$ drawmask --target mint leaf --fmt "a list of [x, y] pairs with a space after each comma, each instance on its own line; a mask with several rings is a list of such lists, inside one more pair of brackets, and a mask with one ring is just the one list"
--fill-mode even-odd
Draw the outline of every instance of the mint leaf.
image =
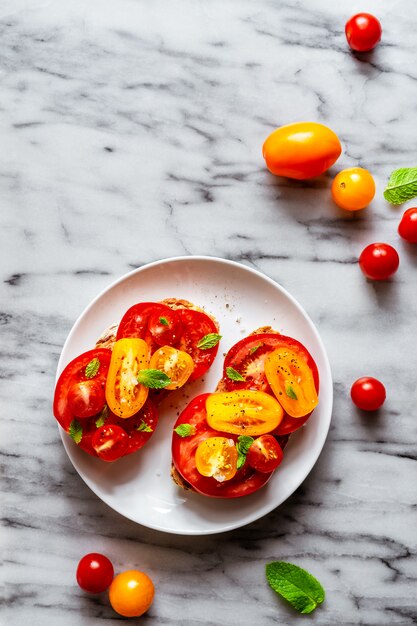
[[260, 343], [256, 345], [251, 348], [250, 347], [249, 354], [251, 355], [255, 353], [262, 345], [261, 343]]
[[410, 168], [401, 168], [392, 172], [384, 192], [385, 199], [392, 204], [396, 205], [404, 203], [406, 201], [411, 199], [417, 195], [417, 167]]
[[85, 377], [89, 379], [93, 378], [97, 375], [100, 365], [100, 360], [96, 357], [95, 357], [88, 363], [85, 369]]
[[74, 419], [70, 424], [68, 433], [75, 443], [78, 444], [81, 442], [83, 431], [81, 424], [76, 420]]
[[161, 389], [166, 387], [171, 383], [171, 379], [163, 372], [157, 369], [144, 369], [138, 372], [137, 378], [138, 382], [143, 385], [149, 388], [156, 389]]
[[108, 407], [109, 406], [105, 405], [102, 410], [99, 416], [95, 422], [96, 427], [98, 428], [104, 425], [105, 422], [108, 416]]
[[246, 461], [246, 457], [249, 450], [255, 439], [250, 436], [243, 435], [239, 436], [236, 444], [236, 448], [238, 453], [237, 468], [238, 470], [242, 468]]
[[198, 343], [197, 342], [197, 347], [203, 350], [206, 350], [215, 347], [219, 342], [222, 337], [222, 336], [216, 333], [209, 333], [200, 339]]
[[169, 326], [169, 324], [168, 320], [164, 317], [160, 317], [159, 320], [160, 323], [165, 326]]
[[245, 381], [245, 379], [238, 371], [231, 367], [227, 367], [226, 369], [226, 373], [229, 379], [230, 379], [237, 382], [238, 381]]
[[303, 614], [308, 614], [315, 610], [325, 599], [325, 592], [319, 581], [304, 569], [291, 563], [280, 561], [276, 561], [266, 565], [266, 576], [268, 583], [274, 591], [280, 595], [285, 599], [298, 611]]
[[296, 400], [298, 399], [296, 394], [290, 383], [286, 384], [285, 389], [286, 395], [290, 398]]
[[137, 431], [142, 432], [153, 432], [153, 429], [142, 419], [140, 424], [136, 429]]
[[196, 427], [191, 424], [185, 423], [177, 426], [174, 430], [175, 433], [181, 437], [188, 437], [195, 434], [196, 430]]

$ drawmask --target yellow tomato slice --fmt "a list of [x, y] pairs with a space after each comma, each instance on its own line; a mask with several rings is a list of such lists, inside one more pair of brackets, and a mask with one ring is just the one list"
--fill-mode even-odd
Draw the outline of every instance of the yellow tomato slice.
[[192, 358], [188, 353], [169, 346], [162, 346], [152, 355], [150, 363], [150, 368], [159, 370], [165, 373], [171, 379], [171, 383], [164, 388], [168, 390], [173, 390], [182, 387], [187, 381], [194, 369], [194, 363]]
[[115, 342], [112, 353], [106, 384], [106, 400], [109, 407], [113, 413], [122, 418], [128, 418], [137, 413], [144, 404], [148, 395], [148, 388], [138, 383], [137, 378], [139, 371], [148, 367], [149, 357], [149, 349], [147, 344], [144, 340], [137, 338], [122, 338]]
[[234, 440], [223, 437], [210, 437], [205, 440], [196, 448], [195, 459], [197, 469], [200, 474], [207, 477], [214, 477], [218, 482], [222, 482], [232, 479], [236, 473], [237, 469], [238, 454]]
[[251, 390], [236, 391], [211, 394], [206, 400], [207, 420], [210, 427], [216, 430], [234, 434], [256, 436], [271, 432], [276, 428], [283, 418], [284, 412], [277, 400], [267, 393]]
[[267, 380], [279, 402], [287, 413], [292, 417], [303, 417], [312, 411], [318, 405], [318, 398], [311, 369], [304, 360], [296, 353], [284, 347], [275, 350], [268, 355], [265, 361], [265, 372]]

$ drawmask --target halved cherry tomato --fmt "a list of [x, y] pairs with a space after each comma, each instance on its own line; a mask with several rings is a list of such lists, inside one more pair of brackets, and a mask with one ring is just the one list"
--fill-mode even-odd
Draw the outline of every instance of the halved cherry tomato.
[[[195, 433], [187, 437], [181, 437], [173, 431], [172, 454], [174, 466], [182, 477], [188, 483], [198, 492], [211, 497], [232, 498], [244, 496], [255, 492], [267, 482], [272, 474], [258, 472], [245, 463], [232, 479], [220, 483], [215, 478], [202, 476], [196, 467], [195, 454], [198, 447], [203, 441], [211, 437], [223, 436], [229, 439], [237, 440], [237, 435], [219, 432], [210, 428], [207, 422], [205, 405], [209, 394], [202, 394], [192, 400], [178, 418], [174, 428], [182, 424], [192, 424], [195, 428]], [[281, 441], [286, 441], [283, 437]]]
[[297, 353], [285, 347], [281, 347], [276, 349], [268, 355], [265, 361], [265, 373], [268, 381], [276, 397], [288, 415], [295, 418], [304, 416], [312, 412], [318, 403], [318, 398], [314, 382], [312, 371], [303, 359], [299, 357]]
[[270, 134], [263, 144], [263, 155], [265, 159], [267, 168], [275, 175], [302, 180], [320, 175], [336, 162], [341, 153], [341, 144], [335, 133], [329, 128], [321, 124], [313, 122], [300, 122], [286, 125], [277, 129]]
[[182, 333], [182, 324], [180, 319], [176, 312], [169, 307], [166, 307], [167, 310], [161, 314], [161, 310], [150, 315], [149, 320], [149, 330], [155, 342], [160, 346], [173, 346], [178, 344]]
[[[99, 394], [98, 387], [104, 389], [111, 357], [111, 350], [107, 349], [95, 349], [86, 352], [77, 357], [68, 364], [61, 374], [57, 383], [54, 396], [53, 411], [57, 420], [64, 430], [68, 432], [70, 425], [74, 418], [84, 416], [75, 414], [73, 408], [79, 406], [74, 397], [76, 391], [71, 391], [75, 385], [79, 385], [90, 381], [95, 381], [94, 389], [96, 393], [89, 394], [89, 399], [95, 411], [98, 405], [97, 398]], [[98, 369], [95, 376], [90, 379], [86, 374], [86, 366], [96, 358], [99, 363]], [[84, 413], [89, 408], [84, 407]], [[72, 395], [72, 406], [70, 402]], [[97, 413], [102, 409], [98, 408]]]
[[283, 451], [276, 439], [271, 435], [267, 434], [259, 437], [254, 441], [250, 447], [246, 457], [246, 462], [252, 467], [258, 471], [268, 473], [274, 471], [279, 466], [283, 459]]
[[178, 389], [186, 383], [194, 369], [194, 364], [190, 355], [183, 351], [169, 346], [165, 346], [158, 349], [152, 356], [150, 362], [150, 368], [162, 371], [171, 379], [171, 383], [164, 388], [170, 390]]
[[148, 346], [144, 340], [136, 338], [125, 338], [117, 340], [113, 347], [110, 366], [107, 378], [106, 387], [106, 400], [110, 409], [119, 416], [126, 419], [137, 413], [144, 404], [148, 396], [148, 388], [138, 383], [137, 378], [139, 371], [148, 367], [149, 361], [149, 350]]
[[75, 383], [69, 388], [68, 395], [68, 400], [69, 406], [74, 415], [80, 418], [87, 418], [97, 414], [104, 408], [105, 402], [105, 393], [103, 383], [98, 380], [92, 379]]
[[112, 462], [125, 455], [129, 444], [127, 432], [120, 426], [113, 424], [105, 424], [96, 430], [92, 438], [92, 445], [99, 458], [105, 461]]
[[284, 413], [280, 404], [273, 396], [263, 392], [251, 390], [239, 390], [241, 391], [223, 392], [210, 394], [206, 401], [207, 421], [210, 427], [217, 430], [240, 435], [258, 436], [275, 430], [282, 420]]
[[218, 351], [218, 344], [212, 348], [206, 349], [198, 348], [198, 344], [202, 338], [209, 334], [216, 333], [218, 330], [213, 320], [206, 314], [202, 312], [183, 308], [185, 309], [177, 309], [176, 312], [180, 317], [183, 327], [183, 332], [178, 347], [190, 355], [194, 363], [194, 370], [189, 378], [189, 382], [193, 381], [201, 377], [210, 367]]
[[140, 338], [145, 340], [149, 344], [152, 353], [157, 345], [176, 345], [179, 341], [182, 331], [182, 325], [179, 317], [175, 311], [165, 304], [153, 302], [145, 302], [132, 305], [124, 315], [119, 325], [117, 333], [117, 339], [124, 338]]
[[237, 469], [238, 452], [234, 440], [229, 437], [210, 437], [204, 440], [197, 448], [195, 455], [195, 461], [197, 469], [202, 476], [213, 477], [216, 481], [221, 482], [229, 480], [235, 476]]

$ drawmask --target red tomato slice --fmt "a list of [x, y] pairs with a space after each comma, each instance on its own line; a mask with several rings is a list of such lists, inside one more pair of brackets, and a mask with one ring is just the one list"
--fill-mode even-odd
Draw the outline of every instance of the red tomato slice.
[[[271, 333], [253, 334], [238, 342], [230, 349], [225, 358], [223, 374], [224, 385], [227, 391], [242, 389], [252, 389], [266, 392], [274, 396], [273, 392], [266, 378], [264, 365], [266, 357], [270, 352], [280, 347], [287, 347], [297, 353], [299, 357], [303, 358], [312, 371], [314, 383], [318, 393], [319, 387], [319, 376], [316, 364], [309, 352], [299, 341], [283, 335]], [[300, 418], [293, 418], [285, 414], [281, 422], [273, 433], [275, 435], [285, 435], [295, 431], [303, 425], [311, 415], [311, 413]], [[232, 381], [226, 373], [229, 366], [246, 379], [243, 381]]]
[[161, 303], [146, 302], [133, 305], [124, 315], [119, 325], [117, 333], [117, 340], [121, 338], [140, 338], [145, 340], [150, 347], [152, 354], [158, 346], [168, 345], [173, 346], [178, 344], [182, 333], [182, 326], [180, 318], [175, 311], [168, 306]]
[[218, 350], [218, 344], [212, 348], [206, 349], [201, 349], [196, 346], [202, 338], [209, 334], [217, 333], [218, 330], [213, 320], [206, 314], [202, 312], [189, 309], [177, 309], [176, 312], [180, 317], [183, 326], [183, 330], [179, 346], [180, 349], [188, 353], [192, 358], [194, 362], [194, 370], [189, 378], [189, 382], [193, 381], [199, 378], [209, 369], [217, 354]]
[[195, 426], [195, 433], [187, 437], [182, 437], [173, 432], [172, 447], [173, 462], [177, 470], [185, 480], [198, 492], [211, 497], [226, 498], [235, 498], [251, 494], [263, 486], [270, 478], [273, 473], [262, 473], [255, 470], [246, 463], [236, 474], [233, 479], [223, 482], [218, 482], [215, 478], [202, 476], [196, 468], [195, 453], [199, 444], [209, 437], [216, 437], [223, 436], [236, 441], [238, 436], [227, 433], [222, 433], [212, 429], [207, 425], [205, 404], [209, 394], [203, 394], [193, 399], [181, 414], [177, 420], [174, 428], [181, 424], [190, 424]]

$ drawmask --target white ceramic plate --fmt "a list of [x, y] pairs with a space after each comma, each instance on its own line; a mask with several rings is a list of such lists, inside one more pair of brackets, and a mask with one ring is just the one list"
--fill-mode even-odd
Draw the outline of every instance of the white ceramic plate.
[[[148, 444], [140, 451], [110, 465], [83, 453], [61, 429], [61, 436], [68, 455], [79, 475], [98, 497], [122, 515], [145, 526], [165, 532], [186, 535], [200, 535], [222, 532], [243, 526], [265, 515], [288, 498], [308, 475], [322, 450], [330, 424], [332, 405], [332, 379], [327, 355], [319, 335], [311, 320], [291, 295], [273, 281], [255, 270], [227, 260], [208, 257], [181, 257], [155, 262], [133, 271], [111, 285], [90, 304], [77, 320], [66, 341], [58, 365], [57, 377], [69, 361], [93, 346], [104, 329], [118, 321], [130, 306], [141, 301], [157, 301], [169, 297], [185, 298], [212, 313], [218, 320], [223, 337], [217, 358], [204, 379], [176, 392], [174, 404], [172, 394], [160, 406], [158, 427]], [[185, 407], [191, 397], [204, 392], [213, 391], [221, 376], [223, 361], [222, 355], [235, 343], [255, 329], [268, 324], [280, 332], [298, 339], [308, 348], [316, 362], [320, 373], [320, 402], [307, 424], [291, 437], [283, 462], [266, 486], [251, 496], [231, 500], [213, 499], [179, 489], [172, 481], [170, 475], [172, 426], [178, 411]]]

